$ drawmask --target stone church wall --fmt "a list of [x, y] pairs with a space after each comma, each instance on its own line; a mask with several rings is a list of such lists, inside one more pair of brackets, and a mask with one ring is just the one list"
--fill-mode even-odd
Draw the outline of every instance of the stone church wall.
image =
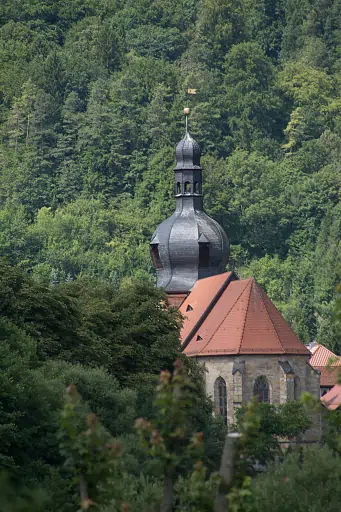
[[[205, 365], [206, 371], [206, 392], [214, 402], [215, 396], [214, 390], [216, 381], [220, 377], [226, 382], [227, 404], [227, 418], [229, 423], [234, 423], [234, 409], [242, 403], [246, 403], [252, 400], [255, 380], [260, 376], [265, 376], [269, 382], [271, 403], [284, 403], [291, 400], [298, 399], [303, 392], [308, 392], [318, 399], [320, 386], [319, 376], [308, 363], [309, 357], [305, 356], [275, 356], [267, 355], [226, 356], [204, 357], [197, 358], [199, 362]], [[315, 442], [319, 440], [321, 435], [320, 428], [320, 419], [318, 413], [312, 413], [312, 428], [307, 431], [301, 441], [306, 442]], [[293, 372], [286, 374], [279, 361], [289, 364]], [[242, 371], [236, 370], [236, 363], [245, 362]]]

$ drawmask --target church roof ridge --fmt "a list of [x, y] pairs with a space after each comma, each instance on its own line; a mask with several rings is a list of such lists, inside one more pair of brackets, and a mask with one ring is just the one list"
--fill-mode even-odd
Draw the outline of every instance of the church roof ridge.
[[278, 339], [279, 343], [281, 346], [284, 353], [285, 353], [285, 350], [281, 341], [281, 339], [278, 333], [275, 325], [270, 314], [266, 305], [266, 303], [263, 299], [262, 292], [264, 293], [262, 289], [256, 281], [254, 279], [255, 285], [259, 287], [260, 295], [262, 301], [267, 312], [267, 313], [272, 325]]
[[[248, 279], [248, 281], [249, 281], [245, 289], [244, 288], [244, 292], [248, 285], [251, 284], [249, 291], [248, 302], [247, 308], [245, 310], [245, 314], [244, 319], [242, 332], [240, 340], [239, 349], [239, 353], [241, 348], [244, 334], [246, 325], [246, 321], [248, 308], [251, 296], [252, 286], [253, 278]], [[241, 281], [243, 281], [242, 279]]]
[[[225, 273], [201, 279], [196, 282], [190, 294], [180, 306], [180, 312], [186, 317], [181, 331], [182, 344], [183, 351], [206, 318], [209, 313], [213, 308], [219, 298], [228, 285], [230, 281], [237, 278], [233, 272], [225, 272]], [[194, 301], [197, 307], [192, 309], [190, 318], [186, 316], [187, 307], [194, 303]], [[189, 319], [189, 323], [185, 321]], [[202, 294], [202, 289], [205, 292]]]

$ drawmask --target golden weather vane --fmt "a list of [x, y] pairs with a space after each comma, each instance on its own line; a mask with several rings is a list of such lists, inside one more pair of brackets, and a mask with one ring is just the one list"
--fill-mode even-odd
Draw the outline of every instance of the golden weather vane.
[[[190, 108], [186, 107], [184, 109], [184, 113], [186, 120], [186, 134], [188, 130], [188, 117], [190, 113]], [[196, 95], [198, 91], [196, 90], [198, 89], [188, 88], [187, 87], [186, 93], [190, 95]]]

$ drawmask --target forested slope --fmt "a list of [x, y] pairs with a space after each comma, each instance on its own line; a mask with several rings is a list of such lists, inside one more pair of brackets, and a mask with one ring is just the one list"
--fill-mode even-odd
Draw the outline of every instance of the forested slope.
[[[340, 201], [341, 105], [341, 3], [335, 0], [58, 0], [3, 0], [0, 7], [0, 166], [0, 252], [12, 264], [18, 264], [38, 278], [54, 283], [70, 280], [81, 274], [117, 282], [126, 276], [147, 276], [151, 273], [148, 240], [156, 225], [172, 211], [174, 147], [184, 132], [182, 108], [191, 106], [191, 130], [204, 150], [206, 211], [224, 225], [232, 244], [232, 258], [239, 275], [255, 275], [304, 341], [318, 337], [319, 341], [337, 349], [338, 340], [330, 324], [335, 285], [340, 279], [341, 206]], [[197, 89], [198, 94], [189, 96], [186, 89]]]

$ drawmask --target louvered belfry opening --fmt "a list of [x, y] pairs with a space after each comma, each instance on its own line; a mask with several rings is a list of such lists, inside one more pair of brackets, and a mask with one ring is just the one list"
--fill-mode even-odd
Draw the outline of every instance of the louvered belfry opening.
[[209, 248], [208, 244], [199, 244], [199, 268], [208, 268], [209, 266], [210, 255], [209, 252]]
[[186, 194], [190, 194], [192, 192], [191, 187], [191, 183], [188, 181], [187, 180], [184, 184], [184, 193]]
[[163, 268], [161, 259], [159, 254], [158, 245], [156, 244], [152, 244], [151, 247], [151, 251], [150, 249], [151, 254], [152, 262], [155, 269], [161, 269]]

